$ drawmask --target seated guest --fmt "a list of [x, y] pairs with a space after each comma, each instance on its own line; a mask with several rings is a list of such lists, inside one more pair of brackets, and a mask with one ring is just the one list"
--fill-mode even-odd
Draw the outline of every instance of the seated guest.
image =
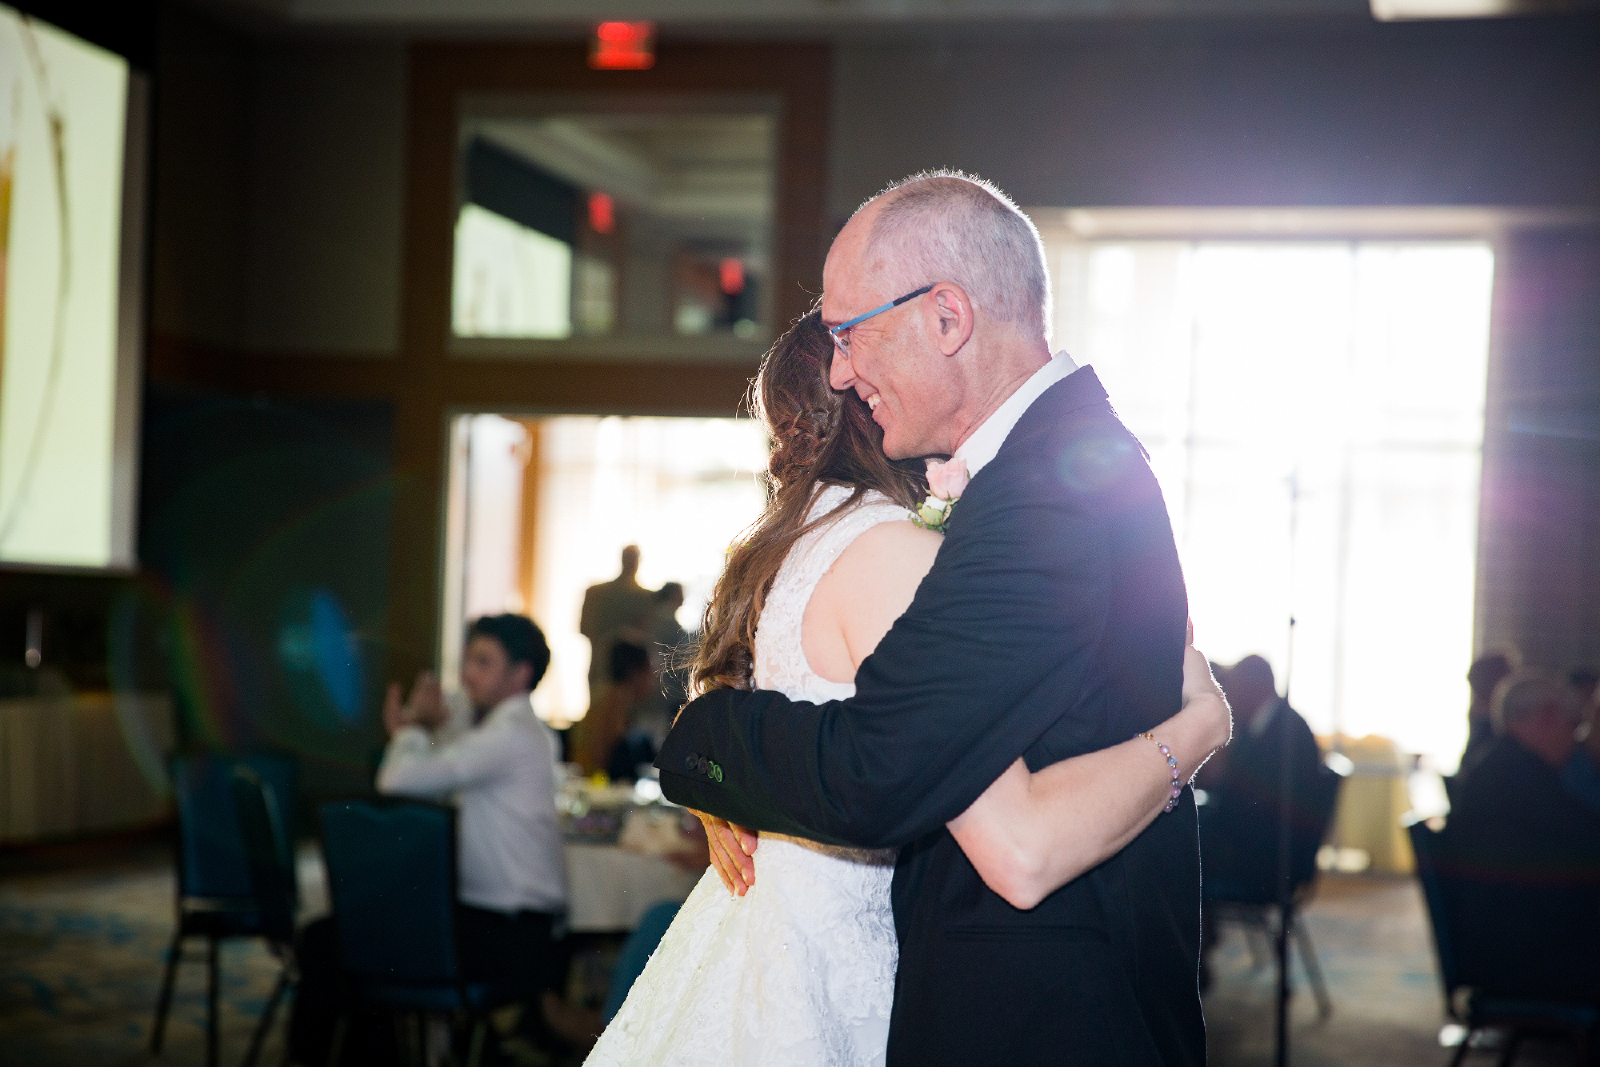
[[[510, 614], [480, 618], [469, 626], [460, 679], [473, 711], [471, 727], [445, 741], [450, 715], [435, 677], [421, 674], [403, 703], [398, 683], [390, 687], [383, 714], [391, 738], [376, 779], [380, 793], [455, 802], [458, 808], [458, 870], [460, 906], [455, 924], [462, 969], [467, 980], [526, 985], [542, 991], [540, 1008], [551, 1027], [563, 1031], [571, 1020], [551, 991], [561, 977], [552, 923], [566, 905], [566, 878], [562, 836], [555, 804], [557, 743], [552, 731], [534, 715], [529, 696], [547, 669], [551, 657], [543, 635], [529, 618]], [[304, 1063], [325, 1062], [326, 1035], [339, 1008], [314, 992], [338, 987], [323, 975], [312, 975], [310, 999], [304, 981], [296, 1004], [297, 1058]], [[331, 930], [316, 931], [313, 923], [303, 939], [301, 972], [336, 971]]]
[[[1288, 761], [1289, 809], [1293, 842], [1310, 841], [1313, 855], [1319, 828], [1309, 810], [1308, 792], [1320, 770], [1322, 754], [1306, 721], [1278, 694], [1272, 668], [1263, 657], [1251, 654], [1233, 666], [1215, 672], [1235, 717], [1233, 741], [1211, 758], [1196, 782], [1207, 793], [1207, 803], [1199, 810], [1205, 899], [1269, 904], [1278, 899], [1280, 799], [1283, 795], [1285, 757]], [[1207, 951], [1216, 942], [1216, 927], [1208, 905], [1201, 925]], [[1309, 878], [1311, 871], [1290, 869], [1297, 882]], [[1292, 847], [1291, 856], [1299, 856], [1308, 849]], [[1202, 966], [1203, 982], [1209, 970]]]
[[619, 641], [612, 647], [608, 686], [601, 699], [576, 726], [578, 762], [587, 773], [602, 771], [615, 780], [635, 778], [638, 764], [654, 762], [655, 747], [648, 734], [634, 726], [632, 715], [636, 709], [659, 697], [657, 676], [645, 647], [627, 641]]
[[1496, 736], [1470, 775], [1459, 783], [1441, 843], [1442, 866], [1454, 886], [1461, 968], [1468, 982], [1503, 995], [1600, 1002], [1600, 815], [1563, 783], [1576, 758], [1593, 768], [1594, 753], [1581, 750], [1574, 736], [1581, 716], [1570, 691], [1555, 679], [1536, 672], [1519, 672], [1501, 683], [1491, 707]]
[[1483, 757], [1494, 740], [1491, 711], [1493, 697], [1499, 684], [1519, 667], [1519, 658], [1515, 651], [1501, 650], [1483, 654], [1472, 663], [1467, 674], [1471, 695], [1468, 712], [1469, 734], [1455, 779], [1459, 781], [1465, 778]]
[[392, 737], [376, 779], [380, 793], [434, 799], [454, 798], [458, 808], [460, 918], [457, 930], [467, 972], [488, 980], [525, 981], [528, 967], [553, 957], [551, 927], [555, 913], [566, 910], [566, 882], [562, 836], [555, 801], [557, 745], [552, 731], [533, 712], [529, 696], [549, 666], [550, 654], [543, 635], [531, 619], [509, 614], [481, 618], [470, 625], [461, 670], [461, 684], [473, 707], [474, 727], [448, 744], [438, 745], [430, 734], [447, 722], [436, 682], [426, 679], [402, 705], [397, 686], [390, 686], [384, 721]]
[[1313, 733], [1301, 715], [1278, 694], [1272, 669], [1264, 658], [1252, 654], [1218, 675], [1235, 717], [1234, 740], [1213, 758], [1202, 783], [1209, 797], [1202, 820], [1206, 882], [1238, 884], [1244, 894], [1265, 893], [1264, 899], [1276, 899], [1278, 822], [1287, 757], [1291, 821], [1295, 826], [1310, 830], [1306, 796], [1320, 769], [1321, 755]]

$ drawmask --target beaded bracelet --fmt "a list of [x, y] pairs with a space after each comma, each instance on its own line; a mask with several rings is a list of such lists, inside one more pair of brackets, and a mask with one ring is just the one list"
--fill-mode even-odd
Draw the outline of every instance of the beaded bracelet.
[[1177, 761], [1168, 746], [1156, 740], [1152, 732], [1145, 732], [1137, 735], [1154, 743], [1165, 758], [1171, 774], [1171, 787], [1170, 796], [1162, 811], [1169, 814], [1174, 808], [1182, 793], [1182, 786], [1177, 768]]

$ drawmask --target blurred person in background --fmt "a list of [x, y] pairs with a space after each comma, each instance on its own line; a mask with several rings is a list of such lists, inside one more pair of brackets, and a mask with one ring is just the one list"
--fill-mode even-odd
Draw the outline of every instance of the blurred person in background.
[[[1196, 783], [1207, 792], [1207, 802], [1199, 813], [1206, 899], [1270, 902], [1277, 899], [1279, 871], [1279, 820], [1287, 756], [1291, 828], [1315, 833], [1308, 794], [1320, 770], [1321, 753], [1310, 727], [1278, 692], [1272, 667], [1262, 656], [1250, 654], [1231, 667], [1215, 668], [1217, 680], [1234, 712], [1235, 726], [1232, 744], [1220, 750], [1202, 770]], [[1208, 906], [1202, 922], [1202, 983], [1210, 977], [1206, 959], [1218, 936]]]
[[473, 729], [441, 746], [432, 735], [446, 720], [437, 679], [421, 675], [404, 703], [397, 683], [390, 686], [385, 703], [385, 724], [391, 739], [376, 779], [379, 792], [434, 800], [453, 797], [459, 808], [460, 894], [464, 906], [460, 932], [464, 957], [482, 964], [480, 972], [498, 976], [548, 952], [552, 916], [566, 907], [566, 884], [561, 832], [554, 802], [557, 748], [553, 732], [533, 712], [529, 696], [549, 666], [550, 653], [541, 630], [525, 616], [507, 614], [480, 618], [469, 625], [460, 681], [473, 709]]
[[[539, 1007], [544, 1022], [564, 1039], [572, 1042], [595, 1029], [554, 995], [565, 968], [553, 932], [556, 915], [565, 910], [567, 895], [563, 842], [555, 803], [558, 745], [552, 730], [534, 715], [529, 696], [550, 665], [550, 653], [542, 631], [525, 616], [506, 614], [477, 619], [468, 627], [460, 680], [473, 712], [471, 728], [451, 738], [444, 736], [451, 718], [436, 677], [427, 671], [418, 676], [404, 701], [399, 683], [389, 686], [383, 716], [390, 740], [376, 778], [380, 793], [453, 802], [458, 808], [458, 907], [455, 928], [463, 973], [467, 980], [529, 985], [542, 991]], [[299, 1063], [323, 1063], [343, 996], [331, 919], [309, 925], [302, 938], [301, 981], [290, 1040]]]
[[1469, 734], [1455, 779], [1460, 781], [1478, 764], [1494, 741], [1491, 709], [1496, 687], [1520, 666], [1520, 656], [1513, 650], [1496, 650], [1482, 655], [1470, 665], [1467, 677], [1472, 694], [1468, 712]]
[[648, 652], [643, 646], [626, 641], [619, 641], [612, 646], [608, 686], [601, 699], [574, 728], [577, 760], [586, 773], [605, 772], [611, 779], [634, 779], [639, 765], [653, 763], [657, 747], [644, 731], [632, 726], [632, 716], [637, 709], [652, 705], [660, 693], [658, 678]]
[[[1284, 754], [1288, 755], [1292, 813], [1301, 804], [1301, 790], [1315, 777], [1322, 755], [1307, 721], [1277, 692], [1273, 669], [1261, 655], [1249, 655], [1230, 667], [1216, 668], [1216, 677], [1234, 711], [1236, 725], [1232, 743], [1216, 754], [1197, 779], [1208, 794], [1206, 820], [1228, 808], [1229, 840], [1218, 843], [1217, 857], [1237, 852], [1237, 874], [1260, 868], [1269, 882], [1276, 877], [1276, 824], [1282, 787]], [[1212, 851], [1206, 853], [1208, 883], [1214, 876]], [[1264, 849], [1264, 861], [1255, 856]]]
[[1600, 1003], [1600, 797], [1592, 794], [1600, 761], [1600, 738], [1592, 728], [1580, 744], [1579, 729], [1584, 717], [1571, 690], [1555, 678], [1537, 671], [1521, 671], [1502, 681], [1490, 707], [1495, 736], [1470, 776], [1458, 784], [1440, 848], [1447, 870], [1457, 881], [1459, 919], [1467, 933], [1459, 952], [1465, 978], [1492, 993]]
[[642, 709], [636, 724], [648, 734], [658, 748], [678, 709], [686, 702], [686, 676], [691, 637], [678, 621], [677, 614], [685, 602], [684, 588], [680, 582], [667, 582], [656, 592], [650, 632], [651, 644], [649, 649], [655, 662], [660, 683], [655, 707]]
[[616, 579], [589, 587], [586, 591], [580, 614], [579, 631], [590, 642], [591, 656], [589, 669], [590, 707], [595, 708], [601, 703], [610, 684], [611, 649], [618, 640], [625, 639], [635, 644], [646, 645], [656, 594], [638, 584], [637, 574], [640, 563], [640, 548], [634, 544], [622, 548], [620, 573]]
[[[1501, 816], [1515, 820], [1523, 806], [1545, 814], [1527, 821], [1545, 824], [1558, 817], [1569, 801], [1600, 819], [1600, 730], [1595, 729], [1596, 705], [1585, 707], [1571, 687], [1542, 672], [1529, 670], [1512, 675], [1498, 687], [1492, 707], [1496, 736], [1478, 766], [1486, 780], [1458, 785], [1451, 822], [1465, 814], [1470, 822], [1479, 815], [1478, 806], [1491, 807]], [[1523, 835], [1507, 824], [1498, 824], [1508, 834]]]

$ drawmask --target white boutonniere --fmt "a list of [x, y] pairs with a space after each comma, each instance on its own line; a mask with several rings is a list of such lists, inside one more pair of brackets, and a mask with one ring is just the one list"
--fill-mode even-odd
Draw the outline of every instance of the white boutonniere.
[[936, 532], [944, 532], [954, 507], [964, 490], [969, 480], [965, 459], [955, 459], [944, 461], [930, 459], [926, 461], [930, 493], [921, 506], [911, 513], [911, 520], [918, 525]]

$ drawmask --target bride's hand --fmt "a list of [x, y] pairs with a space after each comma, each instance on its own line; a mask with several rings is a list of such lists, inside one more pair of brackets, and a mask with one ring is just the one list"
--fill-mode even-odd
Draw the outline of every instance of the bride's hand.
[[[1231, 711], [1223, 692], [1212, 674], [1208, 658], [1190, 643], [1184, 650], [1182, 694], [1183, 702], [1183, 713], [1205, 715], [1209, 728], [1209, 752], [1214, 752], [1230, 742], [1232, 730]], [[1192, 643], [1192, 624], [1190, 636]]]
[[759, 840], [755, 833], [717, 817], [695, 811], [705, 828], [711, 860], [719, 876], [731, 893], [742, 897], [753, 886], [755, 878], [753, 855]]

